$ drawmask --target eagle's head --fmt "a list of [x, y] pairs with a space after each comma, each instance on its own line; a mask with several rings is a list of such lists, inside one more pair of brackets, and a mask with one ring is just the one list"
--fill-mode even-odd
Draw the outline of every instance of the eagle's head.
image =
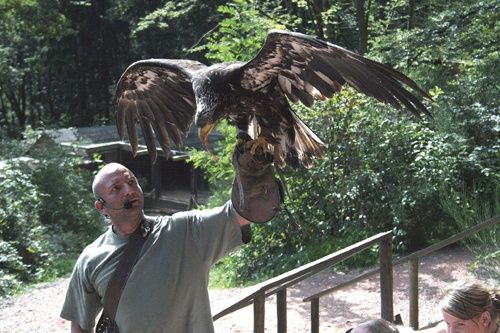
[[236, 64], [218, 64], [201, 71], [193, 80], [193, 88], [195, 96], [197, 108], [195, 118], [195, 123], [199, 130], [199, 134], [200, 140], [210, 153], [212, 151], [208, 144], [208, 136], [220, 121], [228, 117], [231, 108], [229, 96], [232, 95], [230, 91], [234, 89], [231, 78], [240, 65]]

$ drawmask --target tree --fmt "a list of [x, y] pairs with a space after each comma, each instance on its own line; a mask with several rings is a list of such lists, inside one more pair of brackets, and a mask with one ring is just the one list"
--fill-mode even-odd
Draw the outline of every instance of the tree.
[[44, 95], [44, 62], [47, 56], [49, 46], [52, 41], [56, 40], [70, 32], [66, 18], [59, 13], [58, 1], [44, 0], [42, 5], [32, 0], [18, 0], [16, 1], [1, 1], [0, 7], [0, 125], [5, 128], [8, 134], [12, 136], [18, 136], [27, 124], [34, 127], [38, 126], [42, 120], [42, 114], [45, 108]]

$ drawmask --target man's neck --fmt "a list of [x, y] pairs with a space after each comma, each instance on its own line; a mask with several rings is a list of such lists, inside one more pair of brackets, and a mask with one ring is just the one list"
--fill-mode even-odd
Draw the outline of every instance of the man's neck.
[[113, 231], [120, 236], [127, 236], [132, 234], [140, 225], [145, 216], [141, 213], [142, 214], [137, 217], [128, 219], [122, 219], [118, 221], [113, 221], [112, 219], [111, 223], [113, 227]]

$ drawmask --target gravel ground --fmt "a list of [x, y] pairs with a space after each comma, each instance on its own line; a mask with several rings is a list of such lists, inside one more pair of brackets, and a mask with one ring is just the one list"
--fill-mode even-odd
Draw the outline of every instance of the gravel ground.
[[[68, 282], [68, 277], [52, 283], [42, 284], [24, 295], [3, 301], [0, 305], [0, 333], [24, 332], [51, 333], [69, 332], [69, 323], [58, 316]], [[452, 247], [423, 258], [419, 270], [419, 311], [420, 326], [425, 326], [439, 319], [437, 305], [445, 289], [456, 283], [478, 279], [468, 269], [472, 259], [470, 254], [462, 248]], [[320, 332], [342, 332], [362, 321], [380, 316], [379, 282], [377, 277], [360, 282], [347, 289], [341, 290], [320, 299]], [[306, 280], [295, 287], [288, 290], [288, 332], [310, 332], [309, 303], [304, 303], [302, 299], [316, 292], [330, 287], [352, 276], [359, 274], [359, 271], [346, 273], [329, 271], [320, 273]], [[223, 317], [215, 322], [216, 332], [253, 332], [253, 308], [250, 306]], [[408, 299], [407, 294], [408, 272], [407, 265], [401, 265], [394, 268], [394, 314], [401, 314], [404, 323], [408, 323]], [[236, 288], [234, 289], [210, 290], [212, 309], [213, 314], [233, 303], [244, 293], [246, 289]], [[266, 331], [276, 332], [276, 299], [272, 297], [266, 301]]]

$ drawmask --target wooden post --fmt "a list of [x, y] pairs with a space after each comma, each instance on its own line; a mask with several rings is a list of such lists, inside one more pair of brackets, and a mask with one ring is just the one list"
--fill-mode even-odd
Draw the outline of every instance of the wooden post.
[[278, 327], [277, 329], [278, 333], [286, 333], [287, 331], [287, 289], [285, 288], [280, 290], [277, 293], [277, 323]]
[[392, 237], [388, 237], [380, 241], [380, 280], [381, 302], [381, 317], [386, 320], [392, 322], [394, 321], [393, 306], [393, 282], [392, 259]]
[[152, 164], [151, 169], [151, 182], [154, 189], [154, 200], [158, 200], [161, 197], [162, 183], [161, 175], [162, 177], [161, 168], [161, 163], [158, 158], [155, 164]]
[[416, 258], [409, 261], [409, 324], [413, 329], [417, 330], [419, 327], [419, 314], [418, 285], [419, 263], [419, 258]]
[[[122, 151], [121, 148], [118, 148], [117, 151], [117, 159], [118, 163], [123, 164], [124, 164]], [[103, 156], [104, 160], [106, 160], [105, 156]]]
[[198, 189], [197, 178], [198, 171], [194, 164], [190, 164], [190, 192], [192, 198], [193, 196], [196, 206], [198, 203]]
[[265, 327], [265, 291], [262, 291], [255, 295], [254, 302], [254, 333], [264, 333]]
[[311, 333], [319, 333], [319, 298], [314, 298], [310, 300], [311, 304]]

